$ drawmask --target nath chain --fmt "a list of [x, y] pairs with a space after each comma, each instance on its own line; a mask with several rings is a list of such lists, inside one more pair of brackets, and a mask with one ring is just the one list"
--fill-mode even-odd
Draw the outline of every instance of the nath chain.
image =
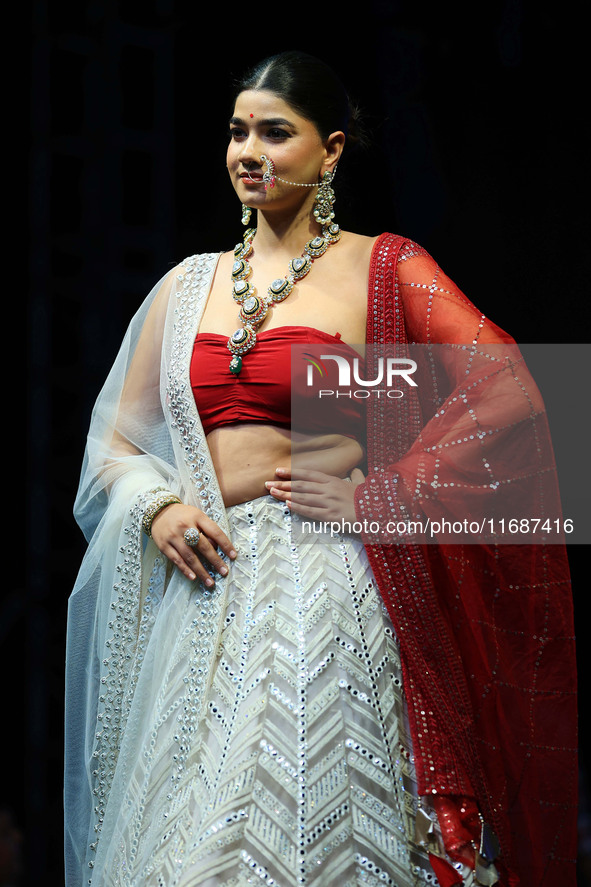
[[277, 175], [275, 171], [275, 165], [273, 161], [265, 155], [263, 154], [260, 159], [268, 167], [263, 175], [263, 181], [272, 188], [277, 180], [281, 181], [282, 183], [297, 187], [319, 187], [322, 185], [322, 181], [311, 183], [298, 183], [287, 180]]

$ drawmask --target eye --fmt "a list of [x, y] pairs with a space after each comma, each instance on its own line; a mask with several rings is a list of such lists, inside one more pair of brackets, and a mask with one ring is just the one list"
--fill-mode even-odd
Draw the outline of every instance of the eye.
[[276, 128], [272, 128], [267, 133], [268, 137], [275, 140], [283, 140], [287, 139], [291, 137], [290, 133], [282, 129]]
[[233, 126], [235, 127], [230, 127], [229, 131], [229, 135], [230, 139], [237, 140], [244, 137], [245, 133], [243, 129]]

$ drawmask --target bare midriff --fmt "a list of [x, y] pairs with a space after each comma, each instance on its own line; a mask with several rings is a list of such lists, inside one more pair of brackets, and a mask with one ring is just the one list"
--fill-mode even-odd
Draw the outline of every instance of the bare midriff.
[[224, 502], [227, 507], [270, 494], [265, 482], [277, 480], [276, 469], [280, 467], [293, 471], [313, 470], [344, 478], [364, 460], [363, 447], [354, 439], [338, 434], [310, 436], [293, 433], [288, 429], [255, 423], [241, 424], [218, 427], [208, 435], [207, 440]]

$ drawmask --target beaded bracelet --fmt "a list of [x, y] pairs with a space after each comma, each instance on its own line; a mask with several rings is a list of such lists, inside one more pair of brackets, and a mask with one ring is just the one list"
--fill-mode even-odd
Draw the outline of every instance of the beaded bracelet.
[[176, 495], [166, 492], [158, 496], [146, 507], [142, 520], [142, 527], [147, 536], [151, 538], [151, 528], [154, 520], [158, 513], [170, 504], [182, 504], [181, 500]]

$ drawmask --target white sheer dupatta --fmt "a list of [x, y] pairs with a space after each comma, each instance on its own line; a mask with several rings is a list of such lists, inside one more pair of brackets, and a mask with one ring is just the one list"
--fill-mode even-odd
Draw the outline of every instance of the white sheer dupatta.
[[65, 854], [67, 887], [89, 884], [101, 842], [107, 805], [122, 803], [112, 788], [122, 743], [132, 743], [141, 730], [142, 711], [131, 711], [137, 683], [151, 680], [149, 643], [157, 612], [177, 597], [199, 594], [205, 618], [200, 619], [201, 680], [204, 691], [209, 681], [224, 610], [223, 591], [208, 592], [168, 568], [153, 542], [142, 534], [141, 521], [145, 508], [158, 488], [172, 491], [185, 503], [197, 505], [227, 532], [226, 514], [190, 384], [189, 369], [193, 345], [217, 263], [217, 253], [191, 257], [167, 274], [149, 295], [131, 323], [118, 356], [94, 408], [74, 514], [89, 544], [69, 602], [66, 669]]

